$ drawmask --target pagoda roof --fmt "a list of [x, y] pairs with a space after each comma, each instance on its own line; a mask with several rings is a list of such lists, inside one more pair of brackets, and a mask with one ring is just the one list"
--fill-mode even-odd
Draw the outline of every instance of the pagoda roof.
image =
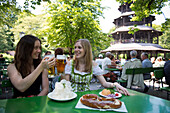
[[121, 17], [131, 15], [136, 13], [134, 11], [130, 11], [130, 12], [121, 13], [121, 15], [114, 19], [117, 19]]
[[[121, 13], [121, 15], [120, 15], [114, 19], [114, 20], [124, 16], [134, 15], [136, 13], [133, 11], [128, 12]], [[153, 15], [149, 15], [153, 17], [155, 16]]]
[[165, 49], [159, 45], [158, 44], [146, 43], [118, 43], [120, 44], [116, 44], [112, 45], [106, 49], [101, 51], [103, 53], [107, 52], [120, 51], [127, 51], [136, 50], [151, 51], [160, 51], [165, 52], [163, 51], [170, 52], [170, 50], [169, 49]]
[[131, 27], [134, 28], [136, 28], [140, 30], [146, 31], [150, 31], [154, 30], [152, 31], [162, 32], [154, 29], [154, 28], [148, 26], [140, 25], [135, 26], [137, 27], [132, 26], [123, 26], [118, 28], [110, 34], [114, 34], [118, 32], [126, 32], [127, 31], [128, 32], [129, 31]]

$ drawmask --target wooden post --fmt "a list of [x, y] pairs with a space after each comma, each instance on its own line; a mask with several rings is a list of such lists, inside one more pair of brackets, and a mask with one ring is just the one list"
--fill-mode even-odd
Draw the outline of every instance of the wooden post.
[[134, 42], [136, 42], [136, 33], [134, 33]]
[[157, 34], [157, 44], [159, 44], [159, 39]]
[[117, 51], [116, 53], [116, 58], [118, 59], [119, 58], [118, 53]]
[[119, 39], [122, 44], [121, 33], [118, 33], [120, 34], [120, 39]]
[[164, 58], [166, 58], [166, 52], [164, 50]]
[[150, 32], [148, 30], [148, 39], [147, 43], [150, 43]]
[[125, 52], [123, 52], [123, 57], [125, 60]]

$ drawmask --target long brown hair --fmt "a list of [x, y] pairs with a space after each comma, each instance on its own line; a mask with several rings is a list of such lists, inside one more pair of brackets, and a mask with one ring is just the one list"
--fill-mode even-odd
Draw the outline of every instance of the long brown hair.
[[[23, 78], [27, 76], [27, 75], [31, 73], [32, 54], [34, 47], [35, 41], [38, 40], [41, 42], [40, 39], [37, 38], [37, 37], [30, 35], [26, 35], [22, 37], [18, 43], [16, 49], [16, 51], [14, 59], [14, 63], [17, 69], [21, 74]], [[34, 67], [35, 69], [41, 61], [41, 54], [39, 54], [38, 59], [34, 59], [33, 61]]]
[[[84, 59], [85, 67], [84, 71], [87, 72], [91, 72], [92, 70], [92, 50], [91, 45], [89, 41], [90, 40], [84, 39], [78, 39], [80, 40], [76, 41], [76, 43], [79, 42], [80, 42], [80, 43], [82, 46], [85, 52]], [[78, 70], [79, 70], [79, 65], [78, 67], [79, 62], [78, 59], [75, 59], [74, 63], [74, 67]]]

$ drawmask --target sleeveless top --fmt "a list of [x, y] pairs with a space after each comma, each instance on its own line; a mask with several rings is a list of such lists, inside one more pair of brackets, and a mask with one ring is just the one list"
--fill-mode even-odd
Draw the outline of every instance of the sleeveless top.
[[40, 89], [42, 82], [42, 73], [41, 73], [34, 82], [25, 92], [21, 92], [18, 90], [13, 86], [13, 91], [14, 93], [13, 98], [16, 98], [21, 96], [22, 97], [26, 97], [32, 95], [38, 95], [40, 93]]
[[74, 67], [74, 63], [72, 60], [70, 67], [67, 63], [65, 69], [65, 74], [70, 74], [71, 76], [71, 78], [70, 82], [71, 80], [71, 85], [73, 89], [74, 92], [81, 91], [85, 91], [90, 90], [90, 82], [93, 76], [93, 74], [97, 76], [102, 75], [103, 71], [101, 70], [99, 66], [95, 66], [92, 68], [92, 72], [89, 73], [85, 72], [81, 72], [75, 69]]

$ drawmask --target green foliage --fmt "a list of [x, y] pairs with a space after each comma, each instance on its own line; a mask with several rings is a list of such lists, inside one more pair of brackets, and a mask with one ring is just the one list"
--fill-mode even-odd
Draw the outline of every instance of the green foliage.
[[135, 11], [135, 15], [137, 15], [133, 17], [132, 20], [133, 21], [140, 21], [144, 18], [147, 17], [152, 14], [160, 14], [162, 13], [161, 9], [163, 9], [161, 8], [165, 6], [165, 2], [168, 2], [168, 0], [115, 0], [118, 2], [122, 4], [122, 5], [126, 3], [132, 3], [130, 7], [132, 10], [133, 11]]
[[30, 8], [35, 9], [36, 4], [37, 5], [41, 5], [42, 2], [46, 2], [51, 3], [51, 1], [49, 0], [25, 0], [24, 4], [23, 8], [24, 7], [26, 11], [30, 10], [28, 8], [32, 7]]
[[110, 34], [117, 29], [116, 28], [115, 26], [113, 27], [109, 30], [109, 34]]
[[[159, 35], [159, 45], [160, 45], [164, 48], [170, 49], [170, 27], [167, 26], [169, 26], [168, 23], [169, 21], [166, 22], [162, 24], [162, 28], [161, 25], [155, 25], [154, 23], [152, 27], [157, 30], [161, 31], [161, 29], [163, 33], [160, 37]], [[156, 38], [155, 39], [156, 41]]]
[[14, 58], [15, 57], [5, 53], [0, 53], [1, 54], [2, 54], [5, 59], [5, 61], [7, 61], [12, 62]]
[[153, 28], [156, 30], [161, 31], [161, 25], [159, 25], [153, 24], [152, 27]]
[[20, 32], [24, 32], [26, 34], [31, 34], [38, 37], [39, 38], [40, 38], [44, 45], [45, 40], [43, 34], [40, 33], [42, 33], [41, 30], [45, 27], [44, 23], [45, 25], [45, 19], [46, 19], [44, 15], [34, 15], [30, 13], [26, 12], [22, 12], [19, 16], [18, 14], [18, 19], [15, 24], [15, 25], [12, 30], [14, 32], [15, 36], [15, 44], [17, 44], [17, 43], [21, 37], [20, 34], [21, 36]]
[[162, 30], [161, 28], [162, 31], [169, 30], [170, 30], [170, 18], [167, 18], [165, 23], [162, 24]]
[[159, 37], [160, 41], [159, 40], [160, 43], [159, 44], [164, 48], [170, 49], [170, 30], [165, 30], [162, 36]]
[[0, 2], [0, 27], [4, 27], [2, 26], [7, 25], [8, 27], [12, 27], [17, 18], [16, 19], [16, 15], [20, 12], [20, 8], [18, 7], [16, 7], [16, 0], [4, 0]]
[[18, 7], [16, 7], [16, 0], [2, 0], [0, 3], [0, 44], [1, 42], [0, 47], [0, 52], [4, 52], [8, 50], [14, 50], [14, 46], [13, 41], [14, 43], [13, 31], [12, 33], [11, 29], [14, 25], [15, 21], [17, 20], [17, 16], [16, 15], [20, 13], [20, 8]]
[[[167, 18], [165, 23], [162, 24], [162, 26], [161, 30], [163, 31], [163, 35], [161, 36], [160, 37], [160, 42], [161, 46], [163, 46], [165, 48], [170, 49], [170, 19], [168, 18]], [[170, 58], [170, 57], [169, 56], [169, 58]]]
[[138, 25], [134, 25], [134, 27], [130, 27], [129, 30], [128, 34], [129, 32], [129, 34], [133, 34], [141, 29], [136, 28], [137, 26]]
[[50, 27], [43, 31], [46, 33], [46, 37], [48, 37], [48, 42], [50, 46], [57, 47], [61, 47], [68, 48], [71, 55], [76, 40], [83, 38], [89, 39], [92, 45], [94, 51], [97, 47], [102, 47], [103, 43], [100, 42], [105, 42], [109, 39], [107, 39], [107, 35], [102, 33], [100, 28], [99, 26], [99, 22], [98, 20], [99, 16], [102, 16], [102, 12], [103, 8], [100, 5], [100, 0], [81, 0], [77, 1], [73, 0], [59, 0], [49, 5], [48, 6], [48, 10], [49, 16], [48, 18], [49, 26]]
[[4, 25], [3, 27], [0, 27], [0, 52], [4, 52], [8, 50], [14, 50], [14, 46], [13, 41], [14, 43], [14, 39], [13, 34], [14, 36], [13, 32], [11, 32], [9, 28], [7, 28], [9, 27]]

